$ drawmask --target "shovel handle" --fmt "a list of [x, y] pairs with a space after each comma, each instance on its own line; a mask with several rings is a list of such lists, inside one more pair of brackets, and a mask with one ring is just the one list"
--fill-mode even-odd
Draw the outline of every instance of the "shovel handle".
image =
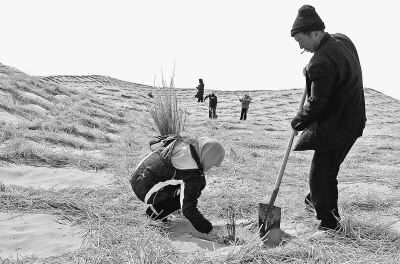
[[[280, 169], [278, 176], [276, 180], [274, 190], [271, 196], [269, 203], [270, 206], [274, 205], [279, 189], [282, 179], [287, 162], [289, 154], [290, 153], [293, 142], [295, 135], [295, 134], [292, 130], [291, 133], [288, 144], [286, 150]], [[301, 110], [304, 105], [305, 100], [307, 93], [307, 86], [305, 86], [300, 103], [298, 109], [299, 110]]]

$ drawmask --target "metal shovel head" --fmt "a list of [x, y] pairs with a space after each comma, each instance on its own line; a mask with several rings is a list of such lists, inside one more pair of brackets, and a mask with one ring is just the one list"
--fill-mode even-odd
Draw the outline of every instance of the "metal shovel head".
[[259, 226], [260, 238], [264, 238], [267, 233], [270, 229], [276, 228], [280, 228], [281, 214], [281, 208], [273, 205], [271, 207], [269, 204], [259, 203]]

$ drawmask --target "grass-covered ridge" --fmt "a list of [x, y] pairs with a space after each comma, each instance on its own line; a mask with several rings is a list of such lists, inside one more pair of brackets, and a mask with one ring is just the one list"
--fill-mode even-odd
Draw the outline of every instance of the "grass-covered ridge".
[[69, 166], [70, 165], [85, 164], [80, 166], [87, 169], [110, 167], [112, 162], [90, 160], [90, 157], [78, 157], [74, 155], [68, 155], [71, 149], [80, 150], [106, 149], [116, 142], [119, 133], [122, 132], [129, 119], [124, 112], [96, 96], [84, 91], [46, 82], [39, 78], [32, 77], [25, 74], [9, 72], [1, 67], [2, 75], [0, 81], [0, 109], [12, 115], [17, 121], [10, 123], [5, 121], [1, 122], [0, 141], [2, 145], [0, 154], [3, 159], [24, 164]]
[[[347, 236], [336, 235], [317, 240], [306, 239], [318, 224], [313, 215], [304, 212], [303, 200], [308, 190], [307, 181], [312, 152], [292, 152], [290, 156], [276, 204], [283, 209], [281, 222], [298, 230], [298, 239], [284, 247], [261, 249], [258, 240], [249, 241], [238, 251], [226, 256], [205, 256], [201, 254], [179, 254], [171, 247], [167, 230], [147, 220], [143, 212], [145, 207], [134, 195], [128, 181], [131, 172], [144, 155], [148, 153], [148, 140], [159, 133], [146, 110], [153, 103], [146, 93], [155, 88], [145, 87], [118, 86], [114, 83], [80, 82], [57, 83], [42, 77], [34, 77], [0, 66], [0, 112], [7, 114], [8, 121], [0, 121], [0, 157], [3, 162], [39, 166], [72, 167], [93, 171], [104, 170], [116, 176], [111, 188], [67, 188], [60, 190], [45, 190], [0, 184], [0, 213], [46, 213], [58, 216], [85, 229], [85, 244], [78, 251], [38, 260], [33, 256], [14, 261], [1, 260], [7, 263], [114, 263], [400, 263], [400, 235], [393, 232], [383, 220], [385, 214], [400, 217], [400, 171], [397, 158], [400, 153], [399, 133], [388, 133], [399, 128], [400, 102], [366, 88], [367, 111], [369, 127], [387, 131], [384, 135], [368, 133], [359, 139], [342, 166], [338, 182], [373, 182], [392, 187], [388, 194], [360, 193], [342, 187], [340, 191], [340, 207]], [[237, 97], [242, 92], [213, 90], [218, 97], [217, 120], [208, 120], [208, 103], [197, 103], [194, 97], [195, 89], [176, 89], [177, 96], [187, 111], [186, 131], [193, 136], [208, 136], [221, 140], [226, 150], [226, 157], [221, 167], [209, 173], [206, 187], [199, 201], [200, 210], [211, 220], [225, 220], [229, 204], [235, 209], [236, 217], [252, 221], [258, 218], [258, 202], [267, 200], [272, 191], [289, 135], [289, 122], [296, 109], [302, 89], [290, 89], [283, 91], [250, 91], [253, 100], [248, 113], [248, 122], [239, 122], [240, 107]]]

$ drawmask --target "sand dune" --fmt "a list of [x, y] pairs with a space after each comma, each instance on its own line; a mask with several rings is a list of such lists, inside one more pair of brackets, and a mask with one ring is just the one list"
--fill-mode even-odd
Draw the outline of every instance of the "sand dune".
[[[74, 227], [50, 215], [42, 213], [32, 214], [0, 213], [0, 258], [7, 258], [33, 254], [42, 257], [46, 257], [65, 252], [77, 250], [82, 242], [82, 234], [84, 230]], [[23, 186], [21, 187], [52, 189], [73, 187], [94, 188], [105, 188], [112, 183], [113, 175], [108, 173], [83, 171], [75, 168], [59, 168], [37, 167], [18, 165], [3, 162], [0, 167], [0, 181], [3, 186]], [[156, 92], [159, 88], [127, 82], [104, 76], [92, 75], [90, 76], [53, 76], [37, 77], [37, 79], [47, 82], [77, 88], [97, 95], [108, 102], [136, 114], [141, 113], [151, 101], [146, 94], [150, 91]], [[288, 123], [295, 113], [302, 92], [302, 88], [282, 90], [257, 90], [247, 91], [253, 99], [248, 114], [248, 121], [253, 125], [263, 126], [267, 131], [287, 131], [289, 127]], [[400, 101], [385, 95], [370, 88], [365, 88], [368, 121], [364, 136], [385, 135], [400, 134]], [[242, 96], [245, 91], [223, 91], [216, 88], [211, 90], [206, 90], [206, 94], [212, 91], [218, 96], [219, 103], [217, 108], [218, 120], [225, 121], [224, 125], [226, 129], [234, 130], [238, 133], [252, 134], [252, 130], [239, 120], [241, 107], [238, 98]], [[181, 228], [174, 231], [179, 235], [173, 237], [173, 246], [182, 252], [195, 252], [201, 250], [214, 250], [211, 242], [203, 240], [197, 236], [190, 226], [181, 223]], [[194, 96], [196, 89], [177, 89], [177, 94], [184, 104], [189, 117], [193, 124], [208, 119], [208, 101], [203, 103], [196, 103]], [[0, 109], [0, 122], [15, 124], [24, 120], [23, 116]], [[16, 69], [0, 64], [2, 71], [0, 78], [7, 78], [8, 74], [24, 74]], [[383, 193], [390, 192], [390, 188], [383, 185], [376, 185], [374, 191]], [[12, 100], [9, 94], [0, 89], [0, 97], [4, 100]], [[362, 191], [373, 188], [363, 186], [360, 182], [358, 189]], [[287, 232], [295, 231], [296, 227], [287, 226]], [[339, 186], [345, 191], [350, 185], [343, 184]], [[48, 100], [44, 98], [39, 98], [45, 105]], [[177, 223], [172, 222], [172, 228], [176, 229]], [[399, 224], [395, 223], [393, 227], [397, 229]], [[40, 108], [32, 111], [42, 111]], [[39, 97], [37, 94], [31, 97]], [[64, 97], [58, 100], [66, 100]], [[212, 83], [206, 86], [211, 87]]]

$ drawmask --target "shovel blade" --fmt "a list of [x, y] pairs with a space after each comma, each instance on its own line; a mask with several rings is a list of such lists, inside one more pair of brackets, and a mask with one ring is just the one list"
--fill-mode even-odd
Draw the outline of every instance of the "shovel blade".
[[261, 238], [265, 237], [265, 236], [270, 229], [276, 228], [280, 228], [281, 214], [281, 208], [273, 205], [271, 207], [269, 204], [259, 203], [259, 224], [260, 236]]

